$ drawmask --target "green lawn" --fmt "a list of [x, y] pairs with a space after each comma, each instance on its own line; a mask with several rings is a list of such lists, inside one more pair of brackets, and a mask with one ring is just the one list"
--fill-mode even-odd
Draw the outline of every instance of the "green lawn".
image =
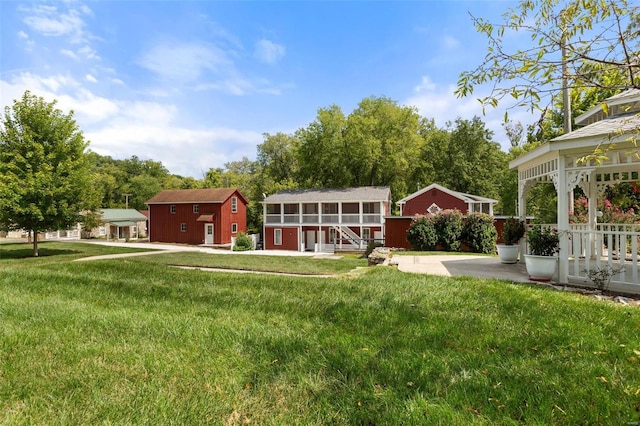
[[[318, 278], [205, 272], [170, 268], [172, 258], [164, 255], [86, 262], [69, 262], [82, 254], [103, 254], [116, 248], [46, 243], [51, 255], [38, 259], [15, 259], [2, 244], [0, 251], [0, 424], [320, 424], [530, 424], [636, 424], [640, 419], [640, 310], [571, 294], [493, 280], [412, 275], [379, 266], [357, 277]], [[273, 261], [270, 257], [250, 256], [257, 268]]]
[[184, 266], [190, 266], [259, 271], [314, 275], [315, 274], [338, 274], [348, 272], [358, 267], [367, 266], [367, 260], [360, 255], [351, 254], [345, 255], [340, 259], [278, 256], [242, 254], [231, 255], [227, 254], [210, 254], [194, 252], [158, 254], [146, 260], [154, 263]]

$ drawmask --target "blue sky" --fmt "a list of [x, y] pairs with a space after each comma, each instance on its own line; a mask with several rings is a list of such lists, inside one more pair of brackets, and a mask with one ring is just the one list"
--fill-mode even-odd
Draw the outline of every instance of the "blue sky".
[[[56, 99], [61, 110], [74, 110], [76, 119], [90, 143], [90, 150], [119, 159], [133, 156], [161, 161], [172, 173], [199, 178], [209, 169], [246, 156], [253, 160], [264, 133], [293, 132], [314, 120], [318, 108], [336, 104], [348, 115], [365, 96], [387, 96], [402, 105], [415, 106], [423, 117], [432, 118], [443, 128], [446, 121], [483, 115], [476, 98], [455, 99], [453, 91], [460, 72], [475, 68], [486, 54], [486, 40], [475, 31], [469, 14], [495, 20], [515, 2], [494, 0], [478, 1], [345, 2], [277, 1], [99, 1], [83, 2], [70, 0], [63, 2], [24, 2], [0, 1], [0, 102], [4, 108], [28, 90], [49, 100]], [[505, 109], [497, 109], [482, 117], [506, 151], [509, 144], [500, 125]], [[526, 111], [511, 111], [512, 118], [528, 123], [532, 120]], [[487, 94], [487, 88], [478, 88], [475, 95]]]

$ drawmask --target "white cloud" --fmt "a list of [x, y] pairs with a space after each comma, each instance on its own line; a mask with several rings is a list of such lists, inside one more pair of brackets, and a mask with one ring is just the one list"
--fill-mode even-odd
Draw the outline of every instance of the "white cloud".
[[93, 75], [89, 74], [88, 73], [85, 77], [86, 80], [92, 83], [97, 83], [98, 81]]
[[217, 71], [226, 66], [230, 66], [231, 62], [225, 52], [215, 46], [195, 43], [168, 43], [157, 45], [144, 55], [138, 62], [141, 66], [155, 73], [162, 78], [179, 82], [186, 83], [192, 82], [199, 79], [206, 70], [213, 71]]
[[23, 18], [23, 22], [33, 30], [46, 36], [61, 36], [70, 35], [74, 37], [80, 37], [84, 30], [85, 24], [81, 17], [81, 12], [75, 9], [70, 9], [66, 12], [59, 12], [56, 6], [37, 5], [31, 8], [22, 8], [21, 10], [30, 14]]
[[[482, 107], [476, 97], [458, 98], [454, 95], [456, 85], [439, 86], [433, 83], [428, 76], [423, 76], [420, 83], [414, 88], [414, 95], [406, 99], [403, 104], [416, 107], [421, 115], [426, 118], [433, 118], [438, 127], [444, 127], [447, 122], [454, 122], [457, 118], [468, 119], [478, 116], [494, 134], [493, 141], [500, 143], [505, 152], [511, 145], [502, 126], [505, 108], [501, 107], [496, 109], [488, 107], [483, 115]], [[538, 118], [525, 111], [515, 110], [509, 112], [510, 119], [516, 122], [520, 121], [525, 126]], [[475, 91], [478, 97], [483, 97], [485, 88], [479, 86]]]
[[268, 40], [263, 39], [256, 42], [254, 54], [256, 58], [260, 61], [268, 64], [272, 64], [278, 62], [285, 56], [286, 50], [284, 46], [274, 43]]
[[452, 36], [446, 35], [442, 38], [442, 45], [447, 49], [458, 49], [461, 45], [460, 41]]
[[88, 59], [93, 59], [100, 60], [101, 58], [97, 54], [96, 50], [91, 47], [92, 46], [86, 45], [77, 50], [77, 53], [83, 56]]
[[90, 142], [90, 149], [102, 155], [108, 155], [118, 159], [129, 158], [134, 155], [144, 159], [159, 161], [172, 173], [199, 178], [211, 167], [223, 167], [224, 163], [238, 159], [256, 152], [256, 146], [262, 142], [262, 135], [258, 132], [219, 127], [194, 128], [190, 125], [183, 125], [178, 119], [181, 108], [169, 102], [132, 101], [120, 99], [110, 99], [99, 96], [84, 87], [82, 83], [64, 75], [57, 75], [46, 77], [24, 73], [10, 81], [0, 80], [1, 106], [11, 105], [13, 99], [20, 99], [26, 88], [50, 101], [58, 99], [57, 107], [64, 111], [74, 110], [76, 121]]
[[29, 35], [25, 32], [21, 30], [17, 33], [17, 34], [19, 38], [24, 39], [28, 39], [29, 37]]
[[255, 152], [256, 146], [262, 141], [262, 137], [258, 132], [240, 131], [226, 128], [192, 129], [174, 125], [169, 125], [158, 120], [144, 124], [133, 120], [127, 122], [121, 121], [115, 126], [106, 127], [97, 131], [87, 132], [86, 136], [91, 142], [91, 149], [102, 155], [108, 155], [118, 158], [128, 158], [134, 155], [159, 161], [173, 173], [181, 175], [202, 178], [202, 173], [213, 167], [223, 167], [224, 163], [238, 159], [250, 152]]
[[77, 55], [72, 51], [68, 49], [61, 49], [60, 51], [60, 55], [61, 54], [75, 60], [77, 60], [79, 59]]

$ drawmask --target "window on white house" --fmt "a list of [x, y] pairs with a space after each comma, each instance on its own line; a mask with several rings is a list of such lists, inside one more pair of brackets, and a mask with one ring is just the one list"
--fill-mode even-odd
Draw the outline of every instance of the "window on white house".
[[363, 228], [362, 231], [362, 239], [366, 242], [368, 242], [371, 238], [371, 229], [369, 228]]
[[232, 233], [237, 233], [238, 231], [238, 227], [237, 223], [232, 223], [231, 230]]
[[274, 229], [274, 245], [282, 245], [282, 229]]
[[279, 204], [267, 204], [266, 206], [267, 214], [271, 215], [272, 214], [280, 214], [281, 212], [281, 205]]
[[231, 209], [232, 213], [236, 213], [237, 211], [237, 197], [232, 197], [231, 202]]
[[364, 202], [363, 205], [363, 213], [366, 214], [371, 214], [380, 213], [380, 205], [379, 203], [371, 202]]
[[175, 214], [176, 212], [176, 205], [171, 205], [170, 208], [170, 212], [171, 214]]
[[187, 224], [185, 223], [181, 223], [180, 228], [181, 232], [186, 232], [187, 230]]
[[199, 213], [199, 205], [195, 204], [193, 206], [193, 213], [197, 213], [195, 214]]

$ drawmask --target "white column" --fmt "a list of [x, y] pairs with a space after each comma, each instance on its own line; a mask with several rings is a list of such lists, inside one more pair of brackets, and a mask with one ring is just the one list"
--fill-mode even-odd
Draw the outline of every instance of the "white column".
[[558, 206], [557, 204], [558, 220], [559, 246], [560, 250], [558, 255], [559, 259], [558, 278], [560, 283], [568, 283], [569, 255], [569, 192], [565, 158], [563, 155], [558, 158], [557, 182]]
[[[518, 188], [517, 211], [519, 219], [526, 222], [526, 201], [527, 189], [526, 181], [520, 181], [520, 175], [518, 172]], [[520, 243], [520, 261], [523, 261], [525, 253], [527, 255], [527, 245], [526, 238], [521, 238]]]
[[589, 233], [589, 244], [592, 259], [595, 259], [596, 253], [596, 236], [595, 232], [597, 231], [597, 201], [598, 195], [596, 177], [596, 173], [593, 171], [589, 177], [589, 184], [588, 203], [589, 227], [588, 225]]
[[339, 202], [338, 205], [338, 223], [341, 224], [342, 224], [342, 202]]
[[[266, 203], [263, 203], [263, 232], [262, 234], [264, 243], [262, 249], [266, 249], [266, 225], [268, 221], [267, 220], [267, 208]], [[149, 221], [151, 224], [151, 209], [149, 209]]]
[[299, 206], [299, 223], [302, 224], [303, 222], [303, 205], [300, 201]]

